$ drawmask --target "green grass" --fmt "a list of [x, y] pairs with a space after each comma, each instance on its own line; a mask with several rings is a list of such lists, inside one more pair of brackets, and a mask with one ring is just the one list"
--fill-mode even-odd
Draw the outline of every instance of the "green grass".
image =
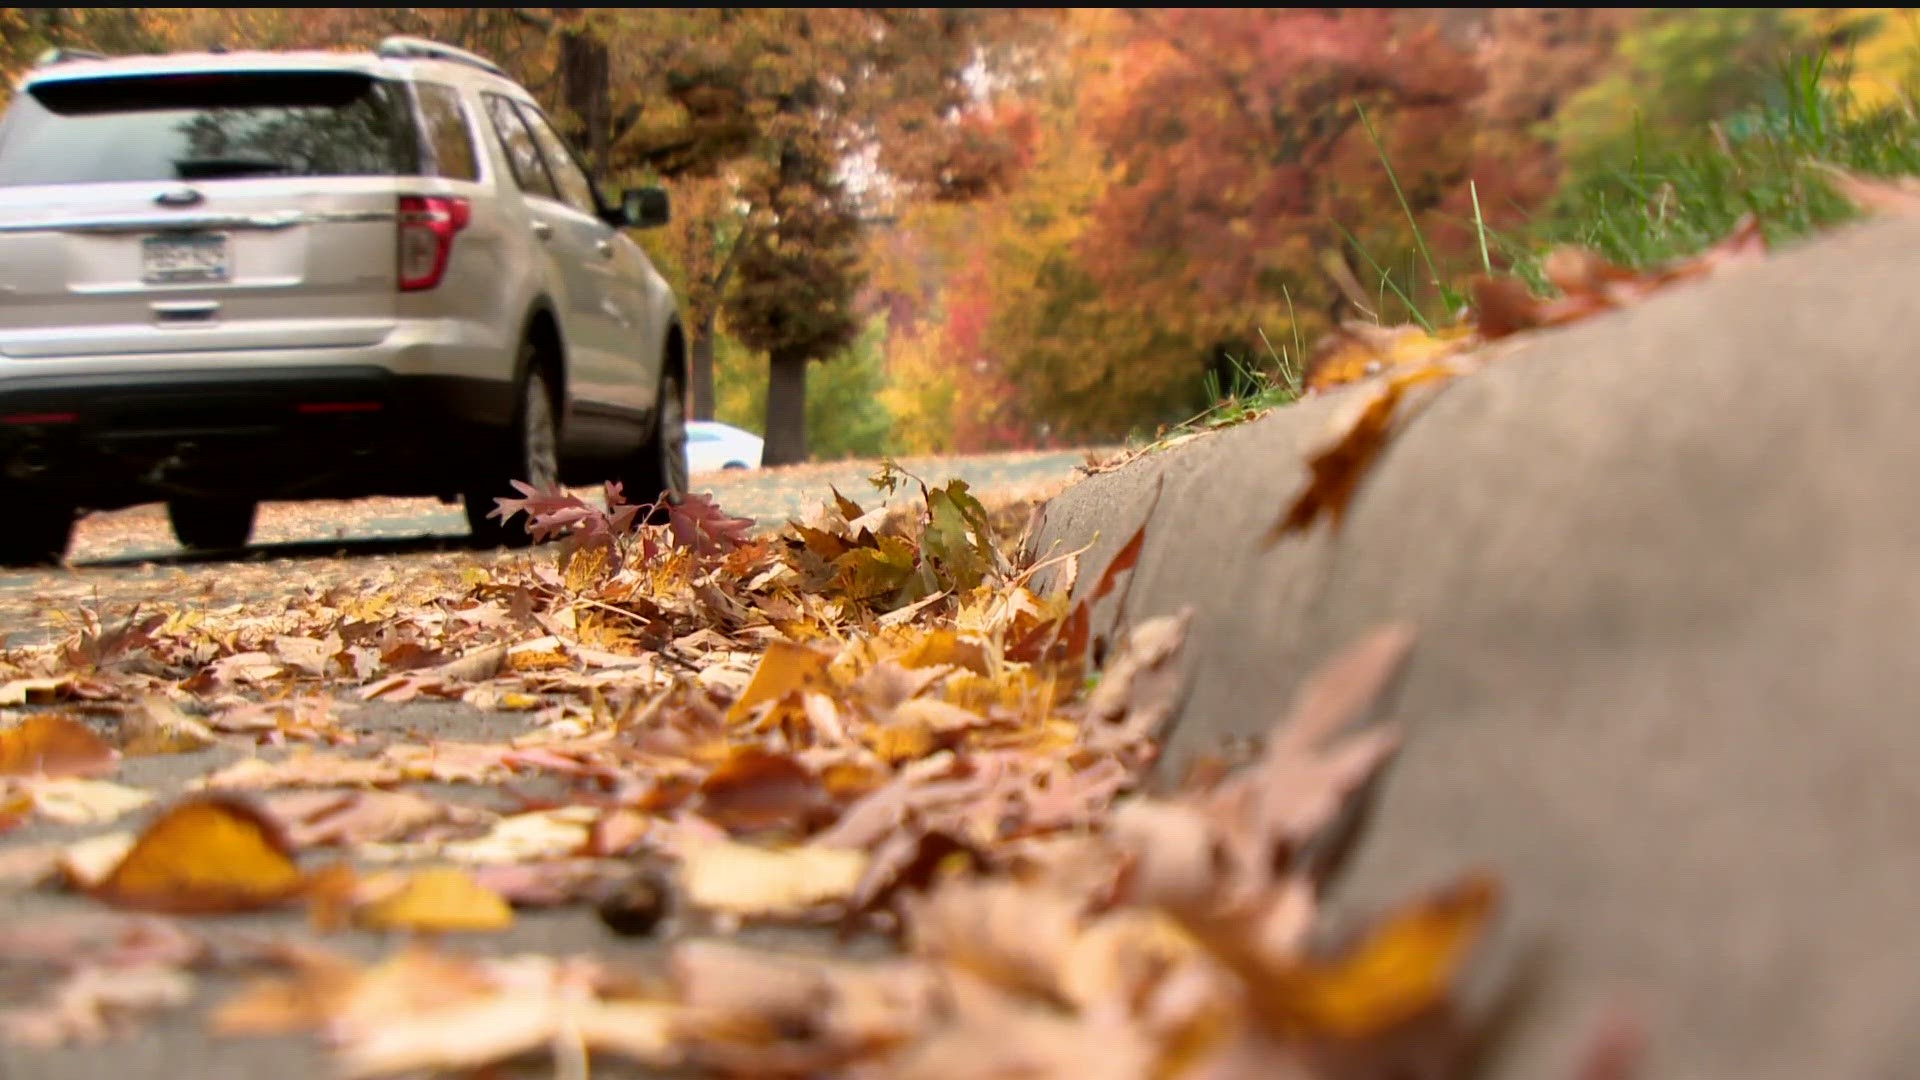
[[[1920, 117], [1904, 104], [1862, 114], [1821, 82], [1829, 69], [1826, 55], [1790, 57], [1779, 66], [1776, 100], [1726, 116], [1684, 144], [1653, 145], [1638, 137], [1626, 160], [1592, 163], [1569, 173], [1554, 200], [1520, 231], [1506, 235], [1487, 229], [1474, 191], [1472, 227], [1480, 245], [1450, 276], [1434, 269], [1434, 257], [1412, 216], [1414, 247], [1428, 272], [1426, 282], [1411, 272], [1392, 274], [1361, 252], [1383, 281], [1382, 291], [1399, 299], [1415, 322], [1429, 328], [1443, 319], [1432, 310], [1458, 311], [1466, 276], [1492, 268], [1520, 275], [1538, 292], [1550, 292], [1540, 268], [1545, 254], [1558, 245], [1589, 247], [1616, 264], [1643, 269], [1695, 255], [1727, 236], [1745, 214], [1756, 215], [1770, 244], [1784, 245], [1851, 219], [1858, 211], [1829, 184], [1827, 169], [1834, 166], [1869, 177], [1920, 176]], [[1376, 136], [1383, 166], [1397, 194], [1398, 179]]]

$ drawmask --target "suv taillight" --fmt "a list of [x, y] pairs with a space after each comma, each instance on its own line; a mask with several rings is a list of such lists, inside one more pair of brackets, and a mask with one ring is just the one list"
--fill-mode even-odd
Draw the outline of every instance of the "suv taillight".
[[402, 291], [428, 290], [436, 287], [444, 277], [455, 235], [469, 223], [471, 206], [466, 198], [443, 196], [400, 196], [398, 211], [398, 284]]

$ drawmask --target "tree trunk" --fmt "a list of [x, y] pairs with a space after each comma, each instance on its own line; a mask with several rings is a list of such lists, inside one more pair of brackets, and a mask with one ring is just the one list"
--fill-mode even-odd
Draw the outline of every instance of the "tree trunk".
[[716, 400], [715, 383], [715, 320], [710, 316], [697, 325], [690, 347], [692, 406], [692, 419], [711, 422], [715, 417]]
[[806, 384], [808, 360], [804, 356], [778, 351], [770, 355], [765, 434], [762, 462], [766, 466], [803, 463], [808, 459], [806, 424]]
[[561, 32], [559, 71], [565, 100], [577, 126], [569, 133], [583, 152], [596, 179], [605, 178], [611, 133], [611, 84], [608, 46], [585, 26]]

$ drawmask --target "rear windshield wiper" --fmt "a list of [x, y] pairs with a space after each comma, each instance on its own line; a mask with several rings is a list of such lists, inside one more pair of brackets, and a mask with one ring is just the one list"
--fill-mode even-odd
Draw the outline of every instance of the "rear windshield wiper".
[[174, 160], [172, 164], [180, 179], [201, 179], [261, 175], [289, 174], [293, 171], [286, 163], [272, 159], [252, 157], [205, 157]]

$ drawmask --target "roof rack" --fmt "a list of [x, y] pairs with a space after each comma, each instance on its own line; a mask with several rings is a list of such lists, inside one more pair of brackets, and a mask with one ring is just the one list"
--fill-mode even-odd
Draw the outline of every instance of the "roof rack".
[[91, 50], [66, 47], [53, 47], [44, 52], [36, 59], [36, 66], [43, 67], [74, 60], [105, 60], [109, 58], [106, 54]]
[[421, 58], [442, 60], [465, 64], [505, 78], [510, 76], [498, 65], [472, 52], [423, 38], [400, 35], [394, 35], [381, 40], [376, 53], [383, 58]]

